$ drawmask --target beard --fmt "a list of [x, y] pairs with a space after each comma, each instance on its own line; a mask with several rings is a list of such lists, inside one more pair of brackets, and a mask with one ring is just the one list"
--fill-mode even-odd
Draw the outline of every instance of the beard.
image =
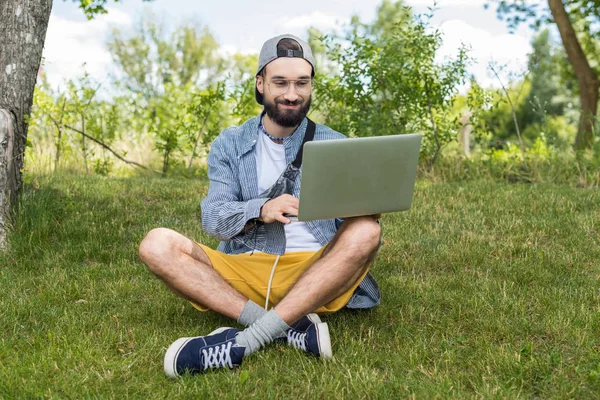
[[[306, 100], [301, 100], [300, 98], [293, 102], [282, 99], [276, 99], [272, 102], [265, 97], [263, 100], [265, 112], [272, 121], [283, 127], [294, 127], [299, 125], [306, 116], [310, 108], [311, 102], [311, 94]], [[278, 108], [278, 104], [291, 105], [300, 105], [300, 108], [296, 110], [281, 110]]]

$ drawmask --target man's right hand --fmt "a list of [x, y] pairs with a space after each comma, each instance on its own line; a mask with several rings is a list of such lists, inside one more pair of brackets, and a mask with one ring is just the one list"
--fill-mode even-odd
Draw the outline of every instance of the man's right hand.
[[287, 224], [292, 221], [288, 218], [283, 215], [287, 214], [295, 216], [298, 214], [299, 199], [289, 194], [285, 194], [268, 201], [262, 206], [259, 220], [268, 224], [277, 221]]

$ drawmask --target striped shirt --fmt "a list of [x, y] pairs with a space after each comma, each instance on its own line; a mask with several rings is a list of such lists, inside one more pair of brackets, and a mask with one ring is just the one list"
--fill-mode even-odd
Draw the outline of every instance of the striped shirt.
[[[285, 252], [286, 240], [283, 223], [277, 222], [266, 224], [260, 224], [251, 229], [244, 231], [248, 223], [260, 217], [260, 209], [268, 199], [259, 197], [255, 152], [259, 132], [258, 128], [260, 117], [255, 117], [236, 127], [225, 129], [213, 142], [208, 157], [208, 176], [210, 183], [207, 197], [202, 200], [201, 205], [203, 229], [209, 234], [221, 240], [217, 250], [229, 254], [238, 254], [254, 250], [281, 255]], [[380, 294], [378, 285], [369, 273], [358, 287], [347, 305], [348, 308], [372, 308], [380, 303]], [[335, 236], [342, 220], [337, 219], [307, 221], [306, 226], [323, 247]], [[283, 140], [287, 165], [293, 161], [303, 140], [307, 122], [306, 117], [293, 134]], [[314, 140], [344, 139], [345, 136], [323, 125], [316, 124]], [[293, 195], [299, 198], [301, 175], [301, 170], [293, 188]]]

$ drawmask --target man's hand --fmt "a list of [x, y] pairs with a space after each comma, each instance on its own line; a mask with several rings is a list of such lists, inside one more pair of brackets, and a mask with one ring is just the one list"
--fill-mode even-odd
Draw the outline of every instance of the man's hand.
[[262, 206], [259, 220], [268, 224], [277, 221], [287, 224], [291, 222], [291, 220], [282, 214], [289, 214], [295, 216], [298, 214], [299, 199], [289, 194], [285, 194], [268, 201]]

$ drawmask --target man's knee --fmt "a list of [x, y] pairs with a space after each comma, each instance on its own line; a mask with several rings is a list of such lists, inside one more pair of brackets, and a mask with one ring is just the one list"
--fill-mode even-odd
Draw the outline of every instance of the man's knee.
[[334, 247], [328, 247], [325, 254], [334, 249], [342, 252], [342, 254], [354, 260], [362, 260], [361, 265], [367, 265], [374, 258], [379, 246], [381, 238], [381, 228], [378, 222], [372, 217], [352, 217], [345, 220], [338, 234], [339, 236], [330, 244]]
[[381, 236], [381, 226], [373, 217], [357, 217], [351, 219], [349, 228], [351, 229], [356, 242], [364, 246], [369, 253], [377, 249], [379, 245]]
[[178, 256], [178, 253], [181, 252], [181, 242], [184, 237], [175, 231], [165, 228], [154, 228], [144, 238], [140, 244], [139, 249], [139, 255], [143, 262], [147, 265], [149, 269], [156, 273], [169, 261]]

